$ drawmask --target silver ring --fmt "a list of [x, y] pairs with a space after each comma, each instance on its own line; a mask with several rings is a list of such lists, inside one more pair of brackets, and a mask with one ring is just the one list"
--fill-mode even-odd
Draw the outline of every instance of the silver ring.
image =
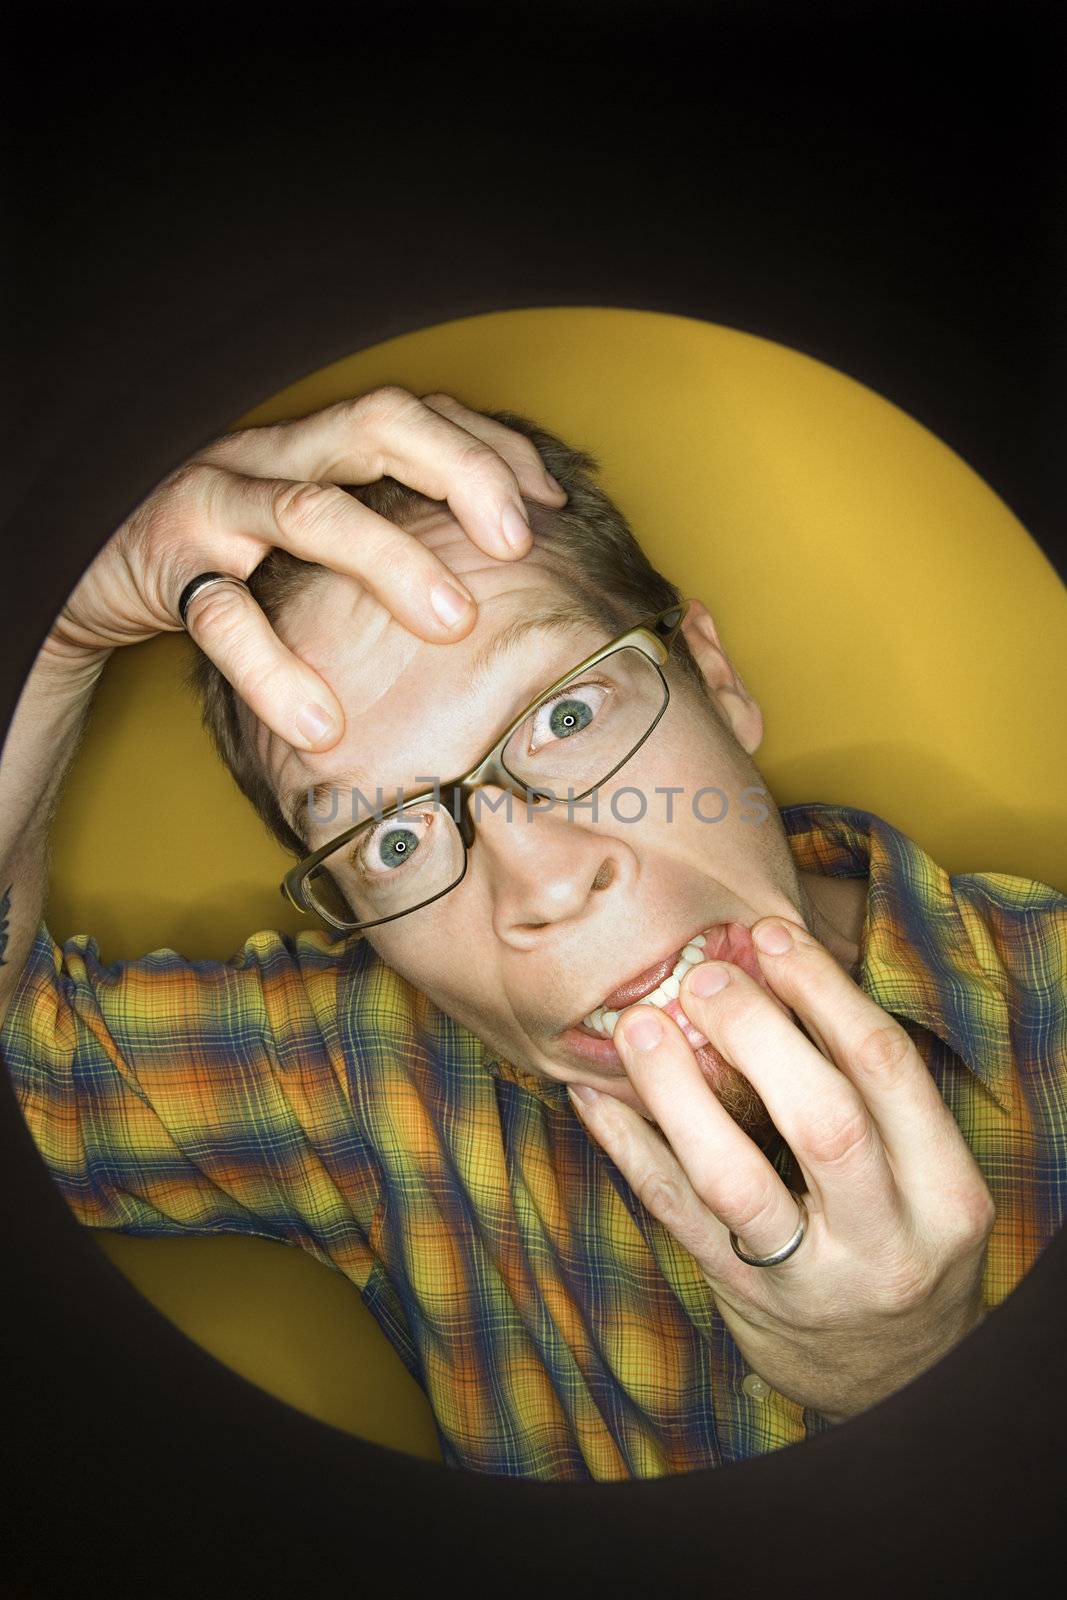
[[779, 1249], [767, 1256], [759, 1258], [748, 1255], [740, 1249], [736, 1235], [732, 1231], [729, 1236], [731, 1246], [736, 1256], [746, 1264], [758, 1267], [766, 1267], [776, 1265], [787, 1259], [796, 1251], [804, 1237], [806, 1229], [807, 1210], [803, 1197], [790, 1190], [791, 1197], [796, 1201], [799, 1211], [798, 1224], [796, 1230], [789, 1240]]
[[178, 610], [183, 627], [187, 627], [186, 615], [189, 605], [194, 597], [209, 587], [221, 583], [233, 584], [249, 593], [247, 582], [233, 575], [208, 570], [196, 576], [184, 587], [178, 601]]

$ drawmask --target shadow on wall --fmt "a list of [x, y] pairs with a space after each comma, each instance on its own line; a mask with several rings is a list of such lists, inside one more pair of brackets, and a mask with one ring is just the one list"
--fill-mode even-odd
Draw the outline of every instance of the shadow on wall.
[[378, 1326], [353, 1283], [300, 1250], [263, 1239], [235, 1237], [144, 1238], [100, 1230], [88, 1230], [105, 1256], [162, 1314], [205, 1351], [245, 1379], [306, 1414], [357, 1436], [432, 1461], [441, 1462], [438, 1436], [428, 1401]]

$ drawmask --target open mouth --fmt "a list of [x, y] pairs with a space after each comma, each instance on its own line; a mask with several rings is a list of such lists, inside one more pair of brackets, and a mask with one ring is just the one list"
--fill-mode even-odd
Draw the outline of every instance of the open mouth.
[[682, 1009], [679, 994], [686, 972], [705, 960], [725, 960], [742, 968], [763, 987], [767, 987], [746, 924], [738, 922], [716, 923], [698, 932], [672, 954], [620, 985], [577, 1023], [566, 1029], [560, 1039], [572, 1053], [603, 1064], [622, 1063], [611, 1041], [620, 1015], [626, 1008], [638, 1003], [654, 1005], [671, 1016], [693, 1048], [716, 1053], [703, 1033], [693, 1025]]

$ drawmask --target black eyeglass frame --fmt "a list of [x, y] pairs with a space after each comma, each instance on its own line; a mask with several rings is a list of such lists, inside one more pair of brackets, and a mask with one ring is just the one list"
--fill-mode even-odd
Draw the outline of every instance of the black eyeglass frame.
[[[279, 891], [302, 913], [318, 916], [334, 927], [353, 933], [407, 916], [451, 892], [464, 879], [476, 832], [469, 805], [470, 797], [477, 788], [493, 785], [525, 800], [553, 797], [552, 792], [525, 784], [511, 775], [501, 762], [504, 749], [517, 729], [572, 679], [623, 648], [636, 647], [654, 664], [664, 685], [664, 704], [640, 740], [615, 767], [580, 795], [567, 797], [570, 804], [585, 798], [615, 775], [636, 753], [651, 735], [667, 709], [671, 693], [663, 672], [690, 602], [686, 600], [625, 631], [557, 679], [512, 721], [490, 749], [467, 774], [412, 796], [381, 814], [360, 820], [297, 863], [283, 878]], [[464, 844], [463, 867], [458, 877], [446, 888], [414, 906], [382, 918], [354, 923], [340, 923], [312, 901], [304, 885], [309, 876], [324, 860], [362, 832], [429, 800], [447, 807]]]

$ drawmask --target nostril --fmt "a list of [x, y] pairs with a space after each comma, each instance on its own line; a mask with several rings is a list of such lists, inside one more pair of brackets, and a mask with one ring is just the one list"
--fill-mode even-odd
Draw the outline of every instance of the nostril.
[[596, 891], [608, 888], [614, 880], [615, 874], [615, 865], [609, 858], [601, 864], [591, 884], [591, 890]]

